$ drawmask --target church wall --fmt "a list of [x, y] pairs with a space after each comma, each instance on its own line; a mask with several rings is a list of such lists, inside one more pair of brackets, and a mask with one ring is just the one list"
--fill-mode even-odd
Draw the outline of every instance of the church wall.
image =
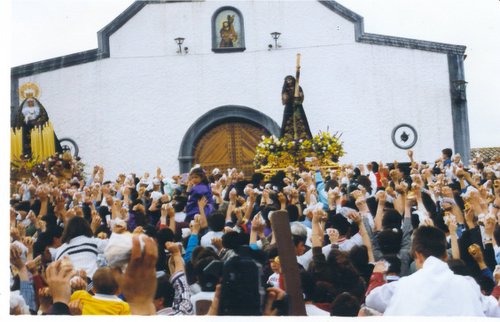
[[[188, 128], [203, 114], [214, 108], [225, 105], [247, 106], [268, 115], [280, 125], [282, 116], [281, 92], [284, 76], [295, 73], [295, 53], [302, 53], [301, 84], [305, 93], [304, 105], [313, 135], [321, 130], [341, 131], [347, 154], [340, 162], [391, 161], [395, 159], [406, 161], [406, 151], [396, 148], [391, 141], [391, 130], [400, 123], [409, 123], [418, 131], [419, 139], [414, 149], [417, 159], [435, 160], [443, 147], [453, 147], [453, 138], [447, 55], [411, 49], [355, 43], [354, 25], [317, 2], [285, 3], [235, 2], [234, 7], [240, 10], [244, 19], [246, 51], [238, 53], [213, 53], [211, 49], [211, 16], [224, 2], [207, 1], [187, 3], [149, 4], [110, 37], [111, 58], [21, 78], [19, 84], [29, 81], [37, 83], [41, 90], [40, 100], [45, 107], [59, 137], [70, 137], [78, 143], [81, 155], [89, 168], [96, 163], [103, 165], [110, 177], [120, 172], [136, 171], [139, 175], [160, 166], [166, 174], [176, 173], [180, 167], [177, 158], [182, 139]], [[273, 43], [269, 34], [272, 30], [281, 32], [280, 49], [268, 51], [267, 45]], [[186, 55], [176, 54], [175, 37], [183, 37], [190, 52]]]

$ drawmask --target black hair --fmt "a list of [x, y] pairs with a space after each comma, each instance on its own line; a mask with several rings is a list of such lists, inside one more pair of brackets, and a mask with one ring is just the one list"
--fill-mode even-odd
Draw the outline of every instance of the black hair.
[[363, 245], [359, 246], [360, 245], [354, 245], [349, 252], [349, 258], [352, 263], [356, 269], [360, 272], [363, 270], [361, 269], [367, 266], [369, 260], [367, 248]]
[[223, 212], [219, 211], [215, 211], [207, 218], [208, 226], [211, 230], [215, 232], [219, 232], [223, 230], [225, 225], [225, 215]]
[[378, 203], [375, 197], [371, 196], [373, 197], [370, 197], [366, 198], [366, 202], [367, 206], [369, 209], [372, 216], [375, 216], [377, 211]]
[[384, 209], [384, 212], [382, 220], [382, 227], [385, 229], [392, 229], [394, 228], [399, 229], [401, 228], [402, 220], [401, 215], [397, 210], [393, 209]]
[[163, 275], [157, 279], [157, 284], [156, 291], [154, 299], [163, 299], [163, 307], [170, 307], [172, 306], [175, 294], [175, 290], [169, 281], [169, 279], [167, 275]]
[[155, 239], [157, 238], [157, 231], [155, 227], [150, 224], [147, 224], [143, 226], [144, 232], [147, 236], [152, 238]]
[[62, 242], [65, 243], [69, 242], [73, 238], [80, 236], [92, 237], [93, 233], [91, 228], [88, 222], [82, 217], [75, 216], [70, 219], [64, 229], [62, 236]]
[[248, 245], [249, 239], [249, 235], [244, 233], [239, 233], [235, 231], [230, 231], [232, 232], [225, 233], [222, 237], [222, 244], [224, 248], [228, 249], [237, 250], [240, 246], [247, 245]]
[[165, 251], [165, 243], [174, 241], [174, 233], [171, 229], [167, 228], [162, 228], [156, 232], [156, 238], [158, 250], [158, 257], [156, 265], [156, 271], [168, 270], [167, 263], [167, 257]]
[[392, 254], [390, 255], [386, 255], [383, 257], [385, 261], [386, 261], [390, 264], [387, 272], [388, 274], [391, 273], [395, 274], [399, 276], [401, 273], [401, 261], [396, 255]]
[[373, 161], [371, 162], [372, 168], [373, 173], [377, 173], [379, 170], [379, 164], [377, 162]]
[[444, 258], [447, 254], [447, 243], [445, 234], [439, 229], [434, 227], [426, 226], [421, 226], [414, 231], [411, 252], [413, 253], [417, 252], [423, 255], [424, 258], [428, 258], [429, 256], [433, 256], [439, 258]]
[[254, 184], [254, 188], [258, 188], [259, 185], [262, 180], [264, 180], [265, 176], [263, 174], [259, 173], [254, 173], [252, 176], [252, 181], [251, 179], [253, 186]]
[[202, 168], [201, 168], [198, 167], [191, 170], [190, 175], [195, 175], [201, 178], [201, 183], [209, 185], [209, 181], [205, 172]]
[[314, 290], [313, 297], [312, 299], [314, 303], [330, 303], [334, 300], [335, 296], [335, 288], [332, 283], [331, 283], [327, 281], [317, 281], [313, 284], [314, 286]]
[[194, 266], [194, 271], [197, 277], [199, 285], [203, 291], [208, 291], [210, 292], [215, 290], [216, 285], [218, 282], [218, 277], [211, 274], [205, 274], [203, 271], [211, 262], [218, 258], [212, 257], [205, 257], [198, 260]]
[[47, 231], [45, 232], [40, 233], [36, 241], [34, 242], [33, 247], [33, 258], [35, 258], [39, 255], [43, 254], [47, 246], [48, 247], [51, 243], [52, 239], [49, 233]]
[[463, 260], [459, 259], [454, 259], [450, 258], [447, 262], [448, 266], [453, 272], [455, 275], [468, 276], [472, 276], [471, 273], [470, 269]]
[[371, 182], [368, 177], [364, 175], [359, 175], [357, 179], [358, 183], [364, 187], [369, 194], [371, 194], [373, 187], [371, 187]]
[[330, 316], [339, 316], [356, 317], [360, 309], [360, 304], [357, 298], [349, 293], [345, 292], [336, 297], [331, 306]]
[[296, 205], [289, 205], [286, 207], [287, 213], [288, 211], [289, 221], [291, 222], [298, 221], [299, 217], [299, 213], [298, 209]]
[[395, 229], [395, 231], [392, 229], [386, 229], [381, 231], [377, 237], [377, 240], [379, 244], [381, 252], [385, 255], [390, 254], [398, 254], [401, 248], [402, 234], [400, 230]]
[[300, 272], [300, 277], [302, 289], [305, 298], [303, 299], [307, 301], [312, 300], [314, 294], [315, 286], [315, 279], [313, 275], [309, 272], [303, 270], [301, 271]]
[[451, 148], [446, 148], [442, 150], [442, 152], [449, 160], [452, 157], [453, 153]]
[[305, 244], [307, 240], [307, 238], [306, 236], [298, 235], [292, 235], [292, 239], [295, 247], [296, 247], [301, 243]]
[[339, 231], [339, 235], [343, 236], [347, 234], [349, 231], [350, 225], [348, 221], [344, 216], [340, 214], [335, 214], [337, 215], [332, 216], [331, 220], [332, 228], [334, 228], [338, 230]]
[[[51, 240], [52, 242], [53, 238], [61, 238], [64, 231], [65, 230], [61, 227], [56, 225], [57, 226], [52, 226], [47, 228], [46, 232], [48, 233], [52, 240]], [[52, 244], [51, 242], [50, 244]]]
[[178, 195], [174, 197], [176, 201], [174, 205], [173, 206], [175, 212], [182, 212], [185, 207], [187, 203], [187, 199], [186, 197], [181, 195]]

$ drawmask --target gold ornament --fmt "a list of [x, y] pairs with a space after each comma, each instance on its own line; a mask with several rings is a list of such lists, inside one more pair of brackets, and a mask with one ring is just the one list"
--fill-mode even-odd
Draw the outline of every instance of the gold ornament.
[[21, 101], [23, 101], [27, 98], [38, 98], [40, 94], [40, 90], [38, 86], [34, 83], [30, 82], [27, 82], [22, 85], [19, 89], [19, 94]]

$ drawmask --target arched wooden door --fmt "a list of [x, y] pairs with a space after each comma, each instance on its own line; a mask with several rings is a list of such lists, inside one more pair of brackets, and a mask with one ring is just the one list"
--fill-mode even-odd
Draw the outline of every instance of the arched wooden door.
[[255, 155], [255, 149], [262, 135], [270, 135], [265, 129], [248, 123], [240, 122], [231, 122], [218, 125], [207, 131], [197, 143], [194, 152], [194, 164], [200, 164], [209, 174], [214, 168], [218, 168], [224, 172], [229, 168], [235, 167], [240, 171], [244, 171], [246, 178], [250, 177], [254, 172], [253, 160]]

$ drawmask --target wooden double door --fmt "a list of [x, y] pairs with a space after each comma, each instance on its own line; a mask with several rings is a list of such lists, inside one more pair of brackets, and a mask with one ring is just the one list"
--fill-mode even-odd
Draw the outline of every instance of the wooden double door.
[[194, 164], [199, 164], [210, 174], [214, 168], [218, 168], [223, 172], [227, 172], [228, 168], [236, 168], [240, 171], [244, 171], [246, 178], [249, 178], [254, 172], [253, 160], [255, 155], [255, 148], [260, 141], [262, 135], [270, 135], [263, 127], [243, 122], [235, 121], [220, 124], [207, 131], [196, 144], [194, 152]]

